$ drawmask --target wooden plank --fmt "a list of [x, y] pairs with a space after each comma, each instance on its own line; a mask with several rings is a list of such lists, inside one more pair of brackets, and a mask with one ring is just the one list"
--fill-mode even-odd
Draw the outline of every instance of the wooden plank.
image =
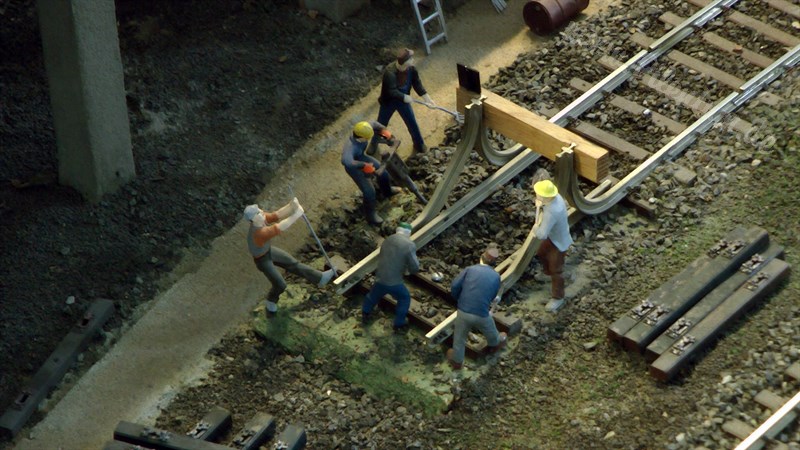
[[736, 228], [706, 252], [702, 254], [679, 273], [675, 275], [651, 293], [641, 302], [610, 325], [607, 331], [607, 336], [610, 341], [621, 341], [624, 335], [655, 308], [655, 306], [665, 301], [672, 295], [673, 291], [692, 282], [696, 274], [707, 269], [713, 262], [716, 254], [713, 250], [721, 248], [724, 242], [734, 242], [744, 236], [746, 231], [742, 228]]
[[[800, 40], [788, 33], [782, 31], [756, 19], [737, 11], [733, 11], [726, 17], [733, 22], [750, 29], [772, 40], [789, 47], [793, 47], [800, 44]], [[691, 3], [699, 7], [703, 7], [709, 4], [711, 0], [687, 0]]]
[[555, 160], [556, 155], [572, 143], [576, 144], [574, 149], [575, 167], [578, 174], [592, 181], [597, 182], [609, 174], [609, 156], [607, 150], [592, 143], [572, 132], [550, 122], [538, 115], [496, 94], [484, 90], [480, 95], [469, 91], [461, 87], [457, 87], [457, 110], [463, 113], [466, 106], [477, 96], [484, 96], [483, 106], [484, 122], [485, 126], [527, 147], [551, 160]]
[[[691, 109], [699, 115], [704, 114], [714, 106], [670, 84], [649, 75], [642, 75], [641, 79], [643, 84], [649, 88]], [[754, 127], [748, 122], [738, 118], [734, 118], [731, 122], [732, 129], [744, 134], [750, 133]], [[600, 64], [612, 71], [621, 66], [621, 62], [609, 56], [602, 56], [599, 61]]]
[[[648, 109], [622, 96], [613, 94], [609, 94], [608, 101], [612, 105], [634, 115], [641, 116], [645, 114], [644, 111]], [[650, 113], [650, 118], [655, 125], [660, 127], [664, 127], [676, 136], [688, 127], [679, 122], [673, 120], [666, 116], [651, 110]], [[594, 85], [581, 79], [573, 78], [570, 82], [570, 87], [581, 92], [586, 92]]]
[[741, 265], [739, 269], [699, 301], [668, 329], [647, 346], [645, 353], [645, 359], [651, 363], [666, 351], [683, 336], [690, 333], [693, 326], [699, 322], [715, 309], [746, 282], [753, 275], [770, 261], [783, 255], [783, 247], [771, 242], [769, 246], [764, 252], [755, 254], [747, 263]]
[[[736, 419], [725, 422], [721, 428], [726, 432], [738, 438], [743, 440], [747, 438], [755, 429], [755, 428], [741, 421]], [[760, 441], [761, 447], [756, 448], [763, 448], [764, 443]]]
[[[676, 50], [672, 50], [667, 55], [668, 58], [674, 61], [698, 72], [708, 77], [715, 79], [728, 86], [737, 89], [746, 82], [739, 78], [691, 56]], [[768, 92], [762, 92], [759, 96], [759, 100], [769, 105], [774, 106], [782, 102], [784, 98]], [[655, 40], [642, 33], [637, 32], [631, 36], [632, 41], [646, 49]]]
[[649, 157], [651, 153], [615, 135], [593, 125], [587, 122], [580, 121], [576, 126], [568, 127], [574, 132], [584, 137], [600, 144], [619, 153], [623, 153], [638, 161], [644, 160]]
[[785, 371], [785, 375], [795, 380], [800, 381], [800, 361], [794, 363]]
[[789, 276], [790, 268], [786, 262], [775, 258], [759, 273], [758, 278], [762, 280], [755, 285], [750, 281], [739, 289], [693, 328], [691, 335], [686, 335], [655, 361], [649, 368], [650, 374], [660, 381], [669, 381], [675, 376], [692, 360], [700, 355], [704, 349], [711, 345], [715, 339], [725, 331], [728, 326], [735, 322], [751, 307], [772, 293]]
[[[738, 56], [751, 63], [762, 68], [766, 68], [772, 64], [775, 60], [745, 48], [718, 35], [715, 33], [707, 32], [702, 34], [702, 39], [714, 46], [720, 49]], [[675, 26], [685, 21], [685, 19], [671, 12], [666, 12], [658, 18], [663, 22]]]
[[[757, 252], [767, 246], [769, 240], [767, 231], [759, 227], [751, 227], [740, 239], [744, 245], [729, 252], [724, 252], [714, 259], [712, 263], [704, 269], [698, 272], [685, 284], [672, 290], [671, 295], [655, 305], [654, 310], [628, 331], [622, 339], [623, 346], [628, 350], [641, 352], [679, 318], [714, 289], [730, 277]], [[729, 294], [736, 290], [731, 288]]]
[[765, 0], [768, 5], [776, 9], [792, 16], [796, 18], [800, 19], [800, 6], [792, 4], [784, 0]]

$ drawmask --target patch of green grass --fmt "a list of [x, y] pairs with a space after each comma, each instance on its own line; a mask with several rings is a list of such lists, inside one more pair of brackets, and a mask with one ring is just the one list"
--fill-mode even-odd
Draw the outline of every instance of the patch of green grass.
[[391, 367], [379, 360], [370, 360], [331, 338], [308, 327], [293, 319], [287, 313], [280, 311], [277, 316], [270, 319], [258, 318], [253, 321], [253, 329], [260, 335], [282, 346], [292, 353], [301, 353], [308, 362], [315, 359], [326, 362], [334, 376], [354, 385], [361, 387], [378, 399], [393, 399], [419, 409], [429, 417], [438, 416], [446, 407], [445, 402], [434, 394], [421, 389], [396, 377]]

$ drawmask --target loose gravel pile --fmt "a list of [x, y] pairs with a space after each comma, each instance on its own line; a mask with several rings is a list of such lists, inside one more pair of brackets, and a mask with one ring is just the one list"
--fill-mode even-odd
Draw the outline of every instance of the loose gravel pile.
[[[428, 418], [396, 402], [376, 399], [357, 388], [335, 380], [337, 361], [311, 361], [285, 352], [243, 330], [225, 341], [212, 354], [218, 365], [209, 379], [179, 395], [158, 422], [178, 429], [192, 425], [214, 402], [222, 402], [243, 419], [256, 410], [268, 410], [282, 421], [301, 421], [308, 427], [312, 448], [626, 448], [729, 448], [736, 442], [722, 431], [722, 423], [735, 418], [756, 425], [769, 415], [751, 399], [763, 387], [789, 398], [800, 385], [781, 376], [786, 367], [800, 359], [800, 307], [796, 306], [800, 285], [795, 278], [746, 318], [676, 382], [662, 385], [649, 377], [643, 359], [604, 342], [606, 327], [737, 225], [760, 225], [769, 231], [772, 240], [785, 245], [787, 262], [797, 266], [800, 247], [794, 218], [800, 216], [794, 184], [799, 158], [800, 81], [796, 72], [773, 84], [770, 91], [788, 100], [776, 109], [753, 103], [738, 113], [757, 127], [745, 137], [723, 123], [691, 147], [676, 162], [698, 174], [690, 185], [677, 182], [672, 163], [657, 169], [634, 193], [656, 207], [656, 219], [649, 220], [621, 207], [583, 221], [571, 230], [576, 242], [568, 258], [567, 272], [590, 272], [593, 282], [568, 301], [567, 307], [555, 316], [543, 312], [526, 312], [517, 348], [505, 355], [485, 376], [461, 385], [461, 397], [446, 415]], [[533, 110], [564, 107], [580, 94], [566, 86], [573, 76], [595, 83], [608, 73], [593, 61], [607, 53], [623, 61], [638, 50], [627, 38], [637, 30], [656, 38], [665, 31], [657, 17], [668, 10], [688, 18], [696, 9], [684, 2], [625, 2], [590, 20], [570, 24], [548, 46], [523, 56], [488, 81], [487, 88]], [[523, 172], [419, 252], [423, 262], [453, 277], [489, 242], [498, 245], [503, 259], [520, 246], [533, 221], [530, 183], [553, 169], [545, 161]], [[601, 105], [591, 111], [593, 123], [653, 151], [665, 143], [665, 133], [643, 120]], [[422, 192], [432, 193], [458, 141], [457, 130], [451, 130], [442, 145], [406, 161]], [[727, 90], [669, 63], [659, 62], [651, 72], [712, 103]], [[355, 197], [344, 212], [329, 212], [319, 233], [327, 247], [346, 252], [345, 231], [361, 225]], [[687, 125], [696, 114], [674, 107], [657, 95], [640, 91], [632, 81], [622, 92]], [[450, 200], [455, 200], [496, 169], [473, 156]], [[516, 314], [531, 292], [548, 288], [525, 275], [505, 297], [505, 309]], [[682, 50], [722, 68], [742, 64], [691, 39]], [[759, 2], [741, 2], [740, 12], [779, 17], [791, 28], [791, 19], [765, 10]], [[753, 37], [749, 31], [727, 25], [722, 27], [731, 39], [749, 43]], [[797, 425], [777, 437], [794, 449], [800, 448]], [[372, 248], [368, 239], [348, 256], [356, 261]], [[406, 205], [406, 216], [413, 217], [422, 208], [412, 202]], [[630, 162], [614, 162], [614, 171], [630, 167]], [[395, 224], [388, 223], [379, 231], [388, 235]], [[737, 76], [752, 76], [753, 70], [742, 69]], [[539, 270], [537, 264], [530, 265], [528, 276]], [[305, 257], [315, 254], [309, 245]]]

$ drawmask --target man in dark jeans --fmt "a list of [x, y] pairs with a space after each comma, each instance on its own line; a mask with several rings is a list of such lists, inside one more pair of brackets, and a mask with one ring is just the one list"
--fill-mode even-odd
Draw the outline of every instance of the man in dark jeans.
[[416, 255], [416, 244], [410, 239], [411, 225], [402, 221], [398, 226], [395, 234], [385, 239], [381, 245], [378, 257], [378, 266], [375, 273], [376, 277], [376, 283], [365, 297], [362, 309], [362, 322], [367, 324], [374, 308], [383, 295], [390, 294], [397, 302], [393, 326], [395, 330], [405, 329], [408, 324], [406, 317], [410, 306], [410, 294], [404, 283], [403, 275], [407, 273], [411, 274], [419, 272], [419, 262]]
[[396, 61], [388, 64], [383, 74], [381, 92], [379, 99], [379, 113], [377, 121], [386, 127], [395, 111], [399, 113], [407, 128], [413, 142], [415, 152], [423, 152], [427, 150], [411, 105], [412, 101], [411, 92], [412, 87], [417, 94], [421, 96], [426, 104], [434, 107], [435, 104], [423, 86], [418, 72], [414, 66], [413, 51], [409, 49], [403, 49], [398, 55]]

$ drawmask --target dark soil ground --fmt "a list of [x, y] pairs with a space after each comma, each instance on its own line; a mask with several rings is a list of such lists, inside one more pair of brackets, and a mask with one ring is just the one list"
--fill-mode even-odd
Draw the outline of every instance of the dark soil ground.
[[240, 219], [241, 205], [249, 203], [275, 173], [273, 169], [292, 155], [310, 135], [332, 121], [342, 110], [380, 82], [380, 66], [389, 61], [396, 48], [416, 43], [417, 33], [409, 17], [408, 2], [379, 1], [339, 25], [321, 16], [312, 17], [293, 0], [163, 2], [135, 0], [117, 1], [117, 17], [137, 176], [134, 181], [97, 204], [86, 203], [75, 190], [57, 185], [57, 153], [35, 5], [32, 0], [0, 1], [0, 169], [0, 359], [0, 412], [7, 407], [95, 297], [112, 298], [118, 311], [109, 327], [117, 327], [131, 319], [137, 306], [153, 298], [159, 288], [157, 282], [188, 251], [202, 251], [216, 237]]

